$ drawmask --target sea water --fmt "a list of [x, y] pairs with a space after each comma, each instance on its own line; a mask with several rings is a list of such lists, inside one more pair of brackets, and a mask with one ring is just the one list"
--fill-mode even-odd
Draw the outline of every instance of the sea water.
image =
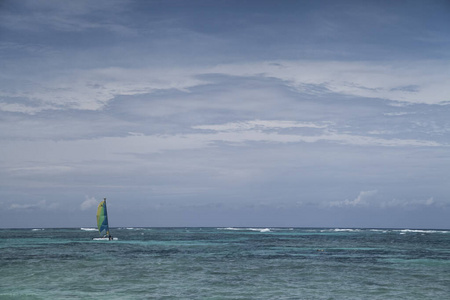
[[295, 228], [123, 228], [111, 229], [118, 241], [93, 241], [98, 235], [95, 229], [85, 228], [70, 229], [0, 229], [0, 299], [450, 299], [450, 230]]

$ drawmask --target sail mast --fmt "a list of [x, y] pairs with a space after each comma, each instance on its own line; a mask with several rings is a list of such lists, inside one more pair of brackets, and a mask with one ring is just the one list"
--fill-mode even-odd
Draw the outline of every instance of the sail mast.
[[109, 234], [109, 229], [107, 211], [106, 202], [106, 198], [103, 198], [105, 199], [101, 202], [100, 203], [97, 210], [97, 223], [99, 231], [100, 235], [101, 234], [105, 231], [108, 236]]
[[104, 211], [106, 222], [106, 236], [109, 236], [110, 235], [109, 228], [108, 218], [107, 213], [106, 198], [104, 198]]

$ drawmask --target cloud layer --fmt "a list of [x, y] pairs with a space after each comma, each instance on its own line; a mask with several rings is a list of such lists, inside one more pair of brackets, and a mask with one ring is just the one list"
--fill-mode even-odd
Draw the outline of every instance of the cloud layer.
[[[448, 183], [450, 132], [450, 88], [448, 81], [450, 68], [448, 7], [439, 2], [428, 5], [413, 1], [407, 4], [349, 1], [290, 2], [280, 6], [271, 1], [227, 1], [186, 3], [174, 0], [162, 3], [134, 1], [107, 1], [62, 3], [51, 1], [6, 1], [0, 12], [0, 56], [3, 63], [0, 78], [0, 227], [26, 226], [15, 221], [20, 213], [29, 214], [29, 227], [44, 223], [50, 226], [91, 226], [97, 199], [111, 198], [111, 213], [121, 211], [116, 220], [125, 227], [139, 219], [139, 226], [216, 226], [215, 221], [227, 226], [263, 224], [294, 226], [411, 226], [448, 227], [449, 191]], [[420, 211], [426, 215], [421, 223], [410, 213]], [[63, 211], [71, 216], [65, 222], [58, 218]]]

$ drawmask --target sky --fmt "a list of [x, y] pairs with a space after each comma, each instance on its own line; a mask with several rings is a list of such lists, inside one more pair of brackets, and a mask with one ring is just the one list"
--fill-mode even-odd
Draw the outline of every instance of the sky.
[[83, 1], [3, 0], [0, 7], [0, 228], [96, 227], [96, 207], [103, 198], [107, 198], [110, 225], [114, 227], [216, 226], [221, 227], [307, 227], [450, 228], [450, 3], [446, 1], [194, 1], [175, 0], [153, 1]]

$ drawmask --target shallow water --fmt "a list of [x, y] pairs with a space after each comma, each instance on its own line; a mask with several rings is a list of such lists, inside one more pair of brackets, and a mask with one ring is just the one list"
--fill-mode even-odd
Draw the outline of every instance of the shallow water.
[[446, 299], [450, 294], [450, 231], [440, 230], [400, 230], [297, 228], [121, 228], [112, 230], [118, 241], [92, 241], [99, 234], [90, 228], [33, 230], [29, 229], [0, 230], [0, 299], [279, 299]]

